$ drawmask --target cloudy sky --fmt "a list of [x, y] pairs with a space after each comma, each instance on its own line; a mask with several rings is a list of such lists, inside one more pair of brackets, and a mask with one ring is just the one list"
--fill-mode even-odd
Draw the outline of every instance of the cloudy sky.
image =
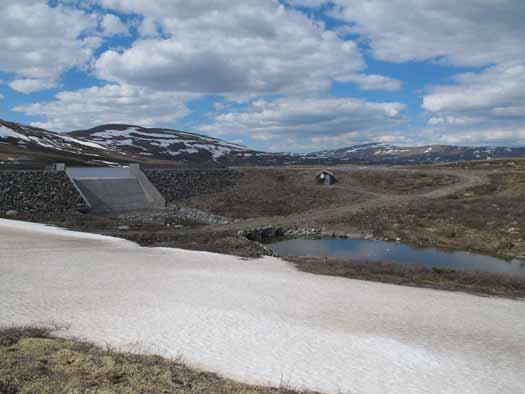
[[0, 117], [59, 131], [87, 128], [104, 123], [123, 123], [167, 127], [204, 133], [264, 150], [307, 151], [374, 141], [406, 145], [437, 143], [469, 145], [525, 145], [525, 0], [205, 0], [0, 0]]

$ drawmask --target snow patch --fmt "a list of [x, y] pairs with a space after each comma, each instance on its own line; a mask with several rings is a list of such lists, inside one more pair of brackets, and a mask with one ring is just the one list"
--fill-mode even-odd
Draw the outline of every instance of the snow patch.
[[45, 322], [70, 323], [70, 329], [59, 334], [69, 337], [76, 337], [126, 350], [160, 354], [169, 357], [181, 356], [192, 365], [249, 383], [278, 385], [286, 382], [289, 386], [331, 393], [396, 394], [437, 393], [487, 394], [523, 392], [525, 387], [523, 356], [525, 352], [525, 302], [486, 298], [463, 294], [312, 275], [295, 271], [292, 266], [276, 258], [247, 261], [231, 256], [164, 248], [142, 248], [128, 241], [88, 234], [76, 233], [40, 225], [0, 220], [0, 325], [40, 324]]
[[26, 141], [30, 141], [30, 139], [24, 135], [16, 132], [15, 131], [4, 126], [0, 126], [0, 138], [13, 138]]

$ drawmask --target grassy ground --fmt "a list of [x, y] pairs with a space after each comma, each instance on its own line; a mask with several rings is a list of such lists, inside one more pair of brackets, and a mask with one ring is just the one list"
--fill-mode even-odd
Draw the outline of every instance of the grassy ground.
[[340, 227], [351, 226], [371, 232], [376, 236], [394, 239], [398, 237], [404, 241], [423, 246], [434, 246], [457, 249], [478, 251], [484, 253], [507, 258], [525, 255], [525, 203], [525, 172], [499, 171], [488, 176], [490, 182], [444, 198], [434, 199], [419, 199], [403, 206], [391, 207], [380, 207], [338, 218], [326, 226]]
[[493, 274], [446, 269], [402, 266], [397, 264], [379, 262], [357, 261], [329, 258], [307, 257], [291, 257], [286, 259], [294, 264], [301, 271], [317, 274], [390, 283], [399, 285], [429, 288], [452, 291], [461, 291], [479, 295], [496, 296], [500, 297], [525, 299], [525, 279], [521, 279]]
[[0, 393], [5, 394], [159, 394], [163, 393], [200, 394], [295, 394], [299, 392], [283, 388], [266, 388], [241, 384], [214, 374], [193, 370], [181, 363], [155, 356], [135, 355], [97, 348], [89, 343], [53, 338], [48, 330], [36, 328], [9, 328], [0, 330]]
[[428, 172], [423, 172], [407, 173], [399, 171], [391, 171], [387, 173], [373, 170], [369, 171], [366, 170], [353, 173], [350, 178], [350, 185], [360, 186], [367, 191], [390, 194], [400, 194], [423, 193], [437, 188], [455, 183], [458, 179], [452, 175], [444, 174], [435, 174]]
[[389, 194], [419, 193], [453, 183], [456, 177], [441, 174], [421, 173], [405, 173], [398, 171], [389, 171], [387, 175], [379, 171], [364, 171], [349, 167], [334, 168], [334, 173], [338, 181], [334, 186], [328, 187], [316, 183], [315, 177], [321, 168], [290, 168], [242, 168], [243, 175], [237, 185], [226, 191], [192, 198], [179, 203], [180, 205], [197, 208], [227, 217], [240, 219], [290, 215], [318, 209], [345, 206], [365, 201], [370, 197], [366, 193], [380, 191]]

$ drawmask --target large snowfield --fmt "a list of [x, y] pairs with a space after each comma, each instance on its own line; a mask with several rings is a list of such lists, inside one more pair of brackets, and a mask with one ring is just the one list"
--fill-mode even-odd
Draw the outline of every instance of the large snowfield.
[[48, 324], [53, 323], [68, 325], [59, 335], [85, 339], [102, 345], [109, 344], [124, 350], [180, 357], [192, 366], [215, 372], [248, 383], [280, 385], [317, 390], [328, 393], [387, 394], [433, 393], [468, 394], [494, 393], [515, 394], [525, 393], [525, 302], [472, 296], [464, 294], [313, 275], [297, 272], [287, 263], [275, 258], [244, 260], [230, 256], [173, 249], [142, 248], [128, 241], [50, 228], [42, 225], [0, 220], [0, 325]]

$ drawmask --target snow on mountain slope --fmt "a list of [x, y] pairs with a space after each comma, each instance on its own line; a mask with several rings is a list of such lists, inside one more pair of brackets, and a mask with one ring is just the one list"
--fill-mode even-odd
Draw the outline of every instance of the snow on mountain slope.
[[163, 161], [185, 163], [192, 165], [266, 165], [321, 164], [325, 165], [351, 163], [376, 164], [408, 164], [431, 163], [471, 160], [488, 160], [496, 158], [525, 157], [525, 147], [462, 147], [446, 145], [428, 145], [416, 147], [402, 147], [381, 143], [370, 143], [304, 154], [262, 152], [237, 144], [198, 134], [163, 128], [146, 128], [138, 126], [121, 124], [108, 124], [85, 130], [80, 130], [65, 134], [56, 133], [42, 129], [0, 120], [0, 153], [14, 153], [32, 158], [38, 157], [46, 162], [64, 161], [91, 164], [125, 163], [130, 162], [157, 163]]
[[108, 124], [85, 130], [74, 131], [68, 134], [74, 137], [81, 138], [106, 147], [117, 149], [122, 152], [168, 160], [195, 161], [229, 161], [235, 158], [248, 157], [259, 153], [244, 146], [197, 134], [162, 128], [146, 128], [138, 126], [118, 124]]
[[494, 158], [515, 157], [525, 157], [525, 148], [521, 147], [512, 148], [506, 147], [465, 147], [446, 145], [430, 145], [414, 147], [400, 147], [388, 144], [376, 143], [369, 143], [332, 150], [328, 150], [311, 153], [308, 157], [316, 157], [320, 159], [330, 160], [338, 162], [360, 162], [376, 164], [406, 164], [429, 163], [451, 161], [476, 160], [489, 160]]
[[107, 148], [99, 144], [74, 138], [70, 136], [51, 132], [43, 129], [0, 120], [0, 143], [15, 145], [24, 148], [39, 148], [56, 150], [62, 152], [89, 154], [96, 156], [96, 151], [101, 150], [107, 151]]

